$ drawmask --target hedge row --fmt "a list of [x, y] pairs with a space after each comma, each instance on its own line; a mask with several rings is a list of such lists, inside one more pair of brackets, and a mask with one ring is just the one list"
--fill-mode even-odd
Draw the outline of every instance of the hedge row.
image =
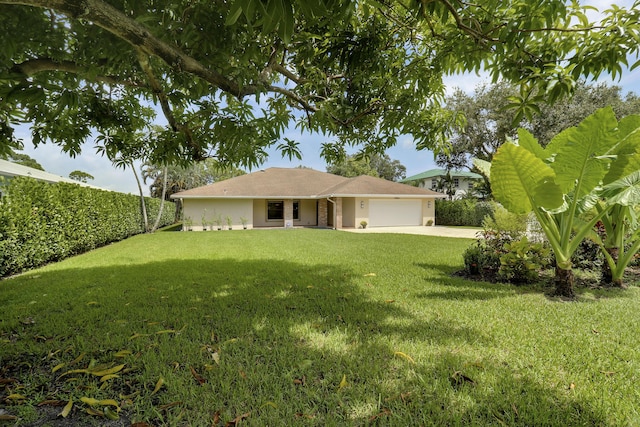
[[[16, 177], [2, 187], [3, 196], [0, 200], [0, 277], [9, 275], [33, 268], [99, 247], [144, 232], [140, 203], [140, 197], [133, 195], [100, 190], [67, 183], [50, 184], [29, 178]], [[165, 203], [161, 224], [165, 225], [173, 222], [175, 213], [175, 204]], [[159, 208], [160, 200], [147, 198], [146, 202], [150, 220], [154, 220]]]
[[481, 227], [484, 219], [486, 215], [493, 215], [493, 207], [491, 203], [487, 202], [480, 202], [476, 200], [464, 199], [450, 201], [441, 199], [436, 201], [435, 208], [436, 224], [441, 225], [476, 226]]

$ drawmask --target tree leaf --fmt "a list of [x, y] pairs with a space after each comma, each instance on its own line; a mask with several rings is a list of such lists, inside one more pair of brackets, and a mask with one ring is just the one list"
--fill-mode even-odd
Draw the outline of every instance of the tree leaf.
[[563, 203], [563, 195], [555, 181], [555, 173], [548, 165], [525, 148], [517, 146], [511, 143], [505, 143], [498, 150], [494, 156], [491, 169], [493, 196], [510, 211], [516, 213], [527, 213], [531, 211], [533, 206], [540, 207], [550, 210], [560, 207]]
[[404, 353], [399, 351], [395, 351], [394, 354], [396, 356], [403, 358], [413, 364], [415, 364], [415, 363], [414, 359], [410, 357], [410, 356]]
[[599, 110], [582, 121], [578, 126], [562, 132], [551, 141], [550, 146], [555, 149], [557, 153], [551, 165], [556, 175], [556, 182], [564, 193], [573, 192], [575, 198], [580, 199], [598, 186], [604, 177], [606, 172], [607, 160], [600, 157], [609, 151], [617, 143], [617, 120], [610, 106]]
[[160, 377], [156, 384], [154, 389], [151, 394], [152, 395], [156, 394], [162, 387], [163, 386], [165, 381], [164, 380], [162, 377]]
[[640, 170], [636, 170], [636, 171], [627, 176], [605, 186], [600, 195], [605, 198], [608, 205], [617, 204], [624, 206], [633, 206], [640, 205]]
[[338, 390], [340, 390], [348, 386], [349, 385], [346, 379], [346, 374], [344, 374], [341, 381], [340, 382], [338, 388]]
[[125, 364], [122, 364], [108, 369], [98, 370], [89, 370], [89, 373], [95, 376], [103, 377], [104, 376], [114, 374], [121, 371], [125, 366]]
[[60, 413], [59, 416], [61, 416], [64, 418], [66, 418], [69, 414], [71, 412], [73, 405], [73, 400], [71, 397], [69, 401]]

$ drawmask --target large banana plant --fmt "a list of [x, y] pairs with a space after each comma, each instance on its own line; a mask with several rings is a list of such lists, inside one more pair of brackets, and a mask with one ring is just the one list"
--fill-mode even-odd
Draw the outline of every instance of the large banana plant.
[[629, 175], [605, 186], [602, 194], [610, 208], [606, 209], [607, 205], [602, 203], [597, 206], [599, 212], [605, 211], [602, 219], [607, 237], [599, 242], [606, 261], [603, 273], [603, 283], [620, 287], [624, 287], [623, 276], [626, 268], [640, 248], [640, 226], [636, 209], [640, 204], [640, 169]]
[[[583, 239], [588, 235], [599, 220], [613, 212], [614, 203], [604, 203], [588, 221], [581, 220], [582, 214], [595, 208], [600, 200], [602, 188], [606, 176], [612, 183], [626, 176], [627, 169], [621, 162], [630, 160], [619, 154], [632, 151], [631, 147], [638, 144], [631, 136], [640, 124], [635, 117], [618, 124], [612, 109], [608, 107], [597, 111], [575, 127], [567, 129], [556, 136], [544, 149], [527, 130], [519, 129], [517, 143], [509, 142], [500, 147], [494, 156], [490, 171], [491, 181], [494, 197], [509, 210], [515, 213], [534, 212], [554, 252], [556, 263], [556, 294], [571, 298], [575, 296], [571, 257]], [[610, 186], [611, 196], [617, 192]]]

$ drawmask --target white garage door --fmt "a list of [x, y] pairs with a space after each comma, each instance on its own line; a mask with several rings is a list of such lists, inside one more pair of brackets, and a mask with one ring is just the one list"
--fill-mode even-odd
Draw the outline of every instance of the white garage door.
[[417, 226], [422, 225], [422, 200], [415, 200], [390, 199], [386, 200], [370, 200], [369, 207], [369, 219], [371, 227], [392, 226]]

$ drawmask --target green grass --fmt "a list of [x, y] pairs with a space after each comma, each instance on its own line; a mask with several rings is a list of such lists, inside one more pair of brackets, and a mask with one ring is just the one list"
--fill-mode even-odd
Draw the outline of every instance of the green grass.
[[[472, 240], [386, 234], [355, 234], [324, 230], [255, 230], [247, 231], [192, 233], [168, 232], [138, 236], [0, 283], [0, 378], [18, 381], [0, 385], [0, 408], [21, 418], [5, 425], [28, 424], [36, 404], [44, 400], [75, 401], [70, 418], [79, 424], [91, 418], [80, 398], [116, 399], [128, 420], [158, 425], [208, 426], [242, 417], [245, 425], [569, 425], [640, 425], [639, 288], [624, 291], [580, 289], [577, 302], [565, 302], [545, 296], [545, 287], [517, 287], [469, 281], [450, 275], [462, 267], [462, 253]], [[98, 377], [80, 373], [62, 374], [98, 364], [125, 365], [119, 377], [101, 383]], [[22, 394], [27, 400], [6, 400], [10, 394]], [[160, 377], [165, 383], [158, 392], [152, 393]], [[132, 351], [122, 359], [114, 356], [121, 350]], [[52, 369], [62, 363], [66, 364], [53, 374]]]

